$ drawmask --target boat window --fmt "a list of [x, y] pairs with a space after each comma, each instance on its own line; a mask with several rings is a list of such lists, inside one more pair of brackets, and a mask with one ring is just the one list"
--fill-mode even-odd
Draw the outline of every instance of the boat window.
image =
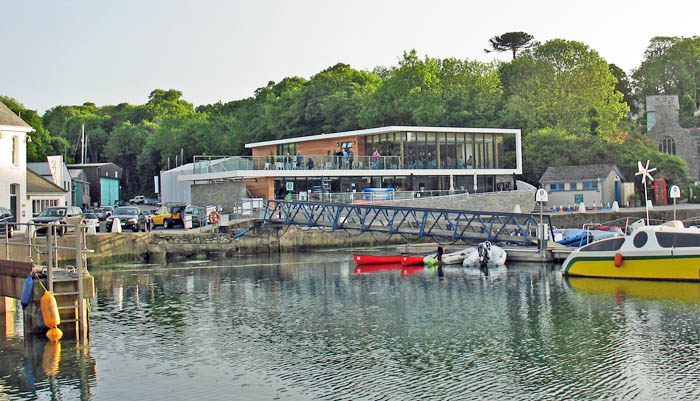
[[613, 238], [611, 239], [598, 241], [586, 246], [581, 248], [580, 251], [612, 251], [619, 250], [624, 242], [626, 238], [620, 237], [618, 238]]
[[663, 232], [654, 233], [660, 246], [665, 248], [678, 247], [700, 247], [700, 234], [681, 233]]
[[646, 232], [638, 232], [640, 233], [636, 234], [633, 240], [633, 243], [636, 248], [640, 248], [644, 246], [647, 242], [648, 238], [648, 236]]

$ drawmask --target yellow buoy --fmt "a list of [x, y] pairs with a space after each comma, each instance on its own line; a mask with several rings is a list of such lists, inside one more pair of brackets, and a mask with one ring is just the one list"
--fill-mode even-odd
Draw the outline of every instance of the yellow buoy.
[[50, 328], [56, 328], [60, 323], [60, 317], [56, 300], [52, 292], [50, 291], [45, 291], [45, 292], [41, 299], [40, 303], [42, 315], [45, 325]]

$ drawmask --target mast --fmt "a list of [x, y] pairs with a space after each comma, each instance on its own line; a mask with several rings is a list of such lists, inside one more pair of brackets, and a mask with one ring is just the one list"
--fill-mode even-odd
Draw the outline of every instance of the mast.
[[84, 124], [81, 124], [81, 164], [85, 164], [86, 149], [85, 142]]

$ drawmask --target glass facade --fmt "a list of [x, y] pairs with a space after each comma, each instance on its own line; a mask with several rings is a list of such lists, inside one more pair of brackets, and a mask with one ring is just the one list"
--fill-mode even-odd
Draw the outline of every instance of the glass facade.
[[413, 132], [407, 131], [372, 135], [364, 137], [365, 143], [365, 156], [377, 155], [384, 156], [401, 156], [401, 168], [425, 169], [430, 168], [448, 169], [469, 168], [492, 169], [516, 168], [515, 134], [420, 132]]

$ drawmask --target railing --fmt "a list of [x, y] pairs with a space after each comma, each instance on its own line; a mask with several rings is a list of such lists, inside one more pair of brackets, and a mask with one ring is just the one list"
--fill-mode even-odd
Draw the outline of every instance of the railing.
[[285, 171], [298, 170], [343, 170], [354, 169], [365, 170], [388, 169], [403, 169], [403, 164], [400, 156], [343, 156], [313, 155], [307, 156], [286, 155], [282, 156], [239, 156], [211, 159], [205, 156], [196, 156], [193, 165], [193, 174], [200, 174], [240, 170], [281, 170]]
[[383, 203], [397, 201], [418, 199], [431, 197], [455, 195], [468, 193], [468, 191], [461, 190], [457, 191], [441, 190], [427, 190], [425, 191], [404, 191], [382, 192], [346, 192], [342, 193], [328, 192], [301, 192], [293, 194], [288, 194], [285, 200], [340, 203]]
[[[440, 237], [454, 240], [484, 240], [510, 242], [530, 245], [535, 239], [536, 230], [540, 216], [533, 214], [505, 213], [402, 207], [383, 205], [348, 204], [308, 202], [269, 201], [265, 220], [281, 223], [287, 225], [294, 224], [309, 227], [323, 227], [333, 229], [351, 229], [363, 232], [381, 232], [389, 234], [414, 235], [419, 238], [428, 237]], [[551, 235], [551, 221], [548, 215], [543, 218], [549, 226]]]
[[[77, 294], [80, 301], [77, 303], [78, 315], [77, 324], [80, 332], [76, 334], [85, 340], [87, 333], [84, 329], [86, 326], [83, 320], [85, 315], [83, 276], [87, 269], [87, 263], [86, 254], [94, 251], [86, 248], [86, 235], [87, 227], [83, 224], [79, 223], [71, 225], [58, 223], [52, 224], [26, 223], [0, 223], [0, 230], [3, 234], [1, 244], [5, 247], [5, 259], [10, 261], [10, 246], [28, 248], [28, 259], [40, 266], [42, 262], [47, 274], [47, 287], [49, 291], [54, 291], [54, 277], [57, 271], [69, 271], [71, 266], [65, 265], [61, 268], [59, 262], [59, 251], [69, 252], [73, 250], [75, 263], [73, 267], [77, 276]], [[59, 245], [58, 238], [68, 234], [72, 229], [75, 239], [74, 246]], [[41, 241], [37, 235], [41, 231], [45, 232], [45, 241]], [[23, 230], [17, 231], [16, 227], [27, 227]], [[13, 238], [9, 237], [10, 230], [12, 226]], [[57, 292], [56, 296], [64, 295]]]

